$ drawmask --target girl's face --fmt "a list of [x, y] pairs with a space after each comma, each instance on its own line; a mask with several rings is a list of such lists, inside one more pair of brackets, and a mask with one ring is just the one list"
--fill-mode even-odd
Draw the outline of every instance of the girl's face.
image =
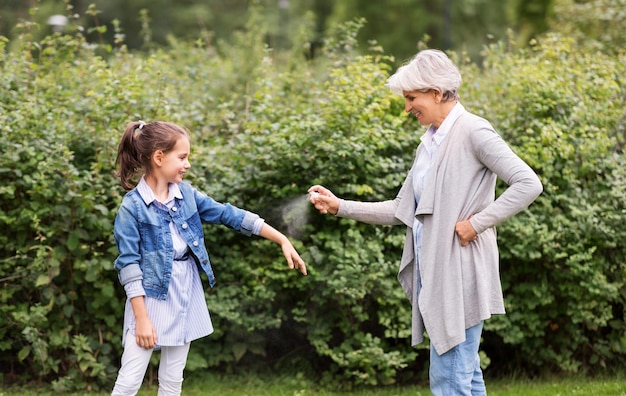
[[412, 114], [417, 118], [421, 125], [429, 125], [436, 121], [436, 106], [437, 108], [436, 99], [436, 91], [432, 90], [425, 92], [418, 90], [414, 91], [403, 91], [403, 95], [405, 99], [405, 111]]
[[162, 154], [160, 164], [157, 169], [161, 176], [169, 183], [180, 183], [183, 179], [185, 173], [191, 166], [189, 162], [190, 148], [190, 141], [185, 137], [180, 137], [173, 148], [168, 152]]

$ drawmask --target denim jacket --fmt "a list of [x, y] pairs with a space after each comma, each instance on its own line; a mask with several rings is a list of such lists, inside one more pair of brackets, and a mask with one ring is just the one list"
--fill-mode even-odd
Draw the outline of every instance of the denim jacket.
[[136, 188], [125, 195], [115, 220], [114, 235], [119, 253], [115, 263], [120, 283], [124, 285], [132, 281], [141, 280], [147, 296], [162, 300], [166, 300], [174, 256], [174, 252], [169, 223], [173, 221], [186, 242], [192, 255], [199, 266], [207, 275], [211, 287], [216, 283], [205, 244], [202, 223], [221, 224], [248, 236], [252, 234], [253, 227], [258, 215], [230, 205], [217, 202], [185, 182], [179, 184], [183, 199], [176, 198], [174, 206], [168, 211], [151, 204], [146, 205]]

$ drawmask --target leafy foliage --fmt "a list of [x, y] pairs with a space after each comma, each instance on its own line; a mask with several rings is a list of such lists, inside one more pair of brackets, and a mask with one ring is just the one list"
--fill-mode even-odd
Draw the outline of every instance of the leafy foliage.
[[577, 40], [577, 48], [586, 51], [595, 52], [597, 51], [615, 53], [621, 52], [626, 44], [626, 32], [622, 27], [626, 22], [626, 0], [556, 0], [555, 5], [555, 14], [552, 23], [554, 29]]
[[[410, 307], [395, 278], [404, 236], [403, 229], [371, 226], [315, 213], [307, 202], [308, 185], [322, 183], [346, 199], [377, 200], [393, 198], [409, 168], [421, 132], [384, 85], [392, 61], [379, 51], [358, 53], [356, 36], [364, 21], [356, 19], [345, 25], [326, 41], [324, 56], [313, 61], [277, 53], [262, 41], [268, 27], [253, 6], [247, 27], [230, 46], [203, 36], [191, 44], [171, 38], [169, 50], [155, 49], [144, 55], [130, 54], [122, 41], [113, 46], [88, 44], [76, 19], [70, 34], [54, 34], [35, 41], [36, 24], [24, 21], [12, 42], [0, 38], [0, 171], [5, 181], [0, 189], [0, 339], [2, 382], [49, 382], [57, 392], [110, 388], [118, 366], [124, 296], [112, 264], [116, 254], [111, 225], [123, 193], [113, 175], [116, 147], [126, 121], [168, 119], [192, 131], [192, 183], [215, 198], [255, 211], [289, 235], [310, 266], [306, 279], [288, 270], [277, 246], [259, 238], [247, 238], [220, 227], [206, 227], [206, 237], [219, 284], [205, 293], [217, 332], [193, 344], [187, 369], [194, 374], [208, 367], [224, 372], [279, 369], [317, 377], [324, 383], [342, 386], [387, 384], [421, 375], [426, 352], [409, 348]], [[486, 322], [485, 351], [493, 367], [544, 368], [558, 371], [623, 364], [626, 355], [624, 217], [626, 188], [624, 170], [624, 53], [579, 53], [568, 36], [547, 35], [526, 51], [499, 44], [486, 49], [483, 68], [459, 60], [465, 82], [461, 92], [465, 107], [485, 115], [542, 177], [546, 191], [530, 209], [499, 227], [503, 276], [509, 314]], [[304, 29], [293, 44], [297, 48], [308, 40]]]

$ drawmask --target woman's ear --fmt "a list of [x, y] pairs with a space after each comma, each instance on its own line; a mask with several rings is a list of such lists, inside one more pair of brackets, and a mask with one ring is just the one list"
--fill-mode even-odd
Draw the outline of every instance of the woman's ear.
[[433, 89], [432, 91], [434, 96], [435, 103], [439, 104], [441, 102], [442, 98], [443, 95], [437, 90]]

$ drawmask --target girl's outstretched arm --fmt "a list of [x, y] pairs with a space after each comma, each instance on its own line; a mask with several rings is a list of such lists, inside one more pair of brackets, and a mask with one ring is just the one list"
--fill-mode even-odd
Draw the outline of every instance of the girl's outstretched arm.
[[260, 232], [259, 236], [275, 242], [279, 244], [283, 250], [283, 254], [287, 261], [290, 269], [299, 269], [303, 275], [307, 275], [306, 265], [292, 244], [286, 236], [265, 222]]

